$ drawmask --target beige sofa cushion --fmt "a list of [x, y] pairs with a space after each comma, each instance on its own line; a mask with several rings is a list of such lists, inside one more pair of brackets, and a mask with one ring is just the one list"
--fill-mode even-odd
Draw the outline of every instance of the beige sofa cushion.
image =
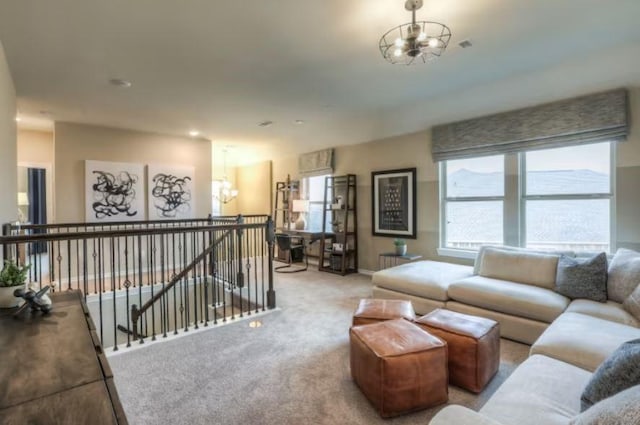
[[580, 397], [583, 389], [591, 377], [591, 373], [567, 363], [543, 356], [532, 356], [522, 363], [502, 385], [479, 412], [484, 415], [503, 424], [514, 425], [566, 425], [570, 419], [580, 412]]
[[623, 343], [633, 339], [640, 338], [640, 329], [630, 326], [579, 313], [567, 312], [557, 318], [531, 347], [530, 354], [542, 354], [574, 365], [593, 372], [605, 359]]
[[625, 310], [622, 305], [613, 301], [608, 301], [604, 303], [583, 299], [578, 299], [571, 302], [565, 312], [579, 313], [627, 325], [636, 327], [640, 326], [640, 322]]
[[449, 284], [454, 281], [459, 280], [472, 275], [474, 269], [470, 266], [466, 266], [434, 261], [419, 261], [401, 265], [376, 272], [372, 275], [372, 282], [379, 287], [440, 301], [444, 301], [448, 300], [447, 291]]
[[516, 247], [512, 246], [496, 245], [482, 245], [478, 251], [474, 265], [474, 274], [479, 274], [480, 266], [482, 262], [484, 256], [484, 252], [488, 249], [499, 249], [505, 251], [521, 252], [530, 253], [536, 253], [550, 255], [555, 255], [559, 257], [563, 255], [571, 257], [576, 257], [576, 253], [574, 251], [566, 250], [533, 250], [529, 248]]
[[496, 421], [465, 407], [457, 405], [450, 405], [441, 410], [429, 423], [429, 425], [504, 425]]
[[569, 299], [551, 290], [535, 286], [478, 276], [472, 277], [455, 282], [449, 285], [448, 293], [450, 298], [456, 301], [483, 308], [516, 316], [550, 323], [560, 315], [569, 304]]
[[481, 276], [537, 286], [553, 290], [555, 286], [556, 274], [558, 259], [557, 255], [534, 253], [530, 252], [510, 251], [503, 250], [496, 248], [486, 248], [484, 253], [478, 274]]

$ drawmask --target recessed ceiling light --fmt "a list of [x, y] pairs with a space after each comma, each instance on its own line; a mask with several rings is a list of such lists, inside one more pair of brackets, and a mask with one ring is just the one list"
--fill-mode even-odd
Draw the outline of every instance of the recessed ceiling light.
[[109, 80], [110, 84], [117, 87], [128, 88], [132, 86], [131, 82], [127, 80], [116, 78], [114, 78]]
[[196, 137], [200, 135], [200, 132], [196, 130], [192, 130], [188, 132], [191, 137]]
[[249, 323], [249, 327], [253, 328], [257, 328], [262, 326], [262, 322], [257, 320], [256, 321], [252, 321]]
[[15, 120], [16, 122], [20, 122], [21, 121], [21, 117], [17, 116], [16, 115]]
[[306, 122], [303, 120], [297, 119], [299, 120], [295, 120], [295, 124], [300, 125], [304, 124]]
[[273, 121], [263, 121], [258, 124], [260, 128], [261, 127], [268, 127], [272, 125], [273, 125]]

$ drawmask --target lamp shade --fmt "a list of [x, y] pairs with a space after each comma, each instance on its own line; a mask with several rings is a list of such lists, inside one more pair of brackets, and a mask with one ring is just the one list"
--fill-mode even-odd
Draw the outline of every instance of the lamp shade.
[[309, 211], [309, 201], [307, 200], [293, 200], [292, 211], [295, 212], [300, 212], [305, 213]]
[[29, 205], [29, 201], [27, 192], [18, 192], [17, 195], [17, 202], [18, 206], [27, 206]]

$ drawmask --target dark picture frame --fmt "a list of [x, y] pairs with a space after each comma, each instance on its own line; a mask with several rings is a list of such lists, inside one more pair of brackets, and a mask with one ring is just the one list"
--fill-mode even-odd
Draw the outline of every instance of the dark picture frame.
[[416, 239], [417, 235], [416, 225], [417, 221], [416, 186], [416, 168], [398, 169], [372, 172], [371, 178], [372, 196], [372, 232], [374, 236]]

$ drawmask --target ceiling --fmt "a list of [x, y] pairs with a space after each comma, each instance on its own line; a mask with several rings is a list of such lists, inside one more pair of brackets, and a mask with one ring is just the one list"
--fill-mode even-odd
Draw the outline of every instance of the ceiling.
[[[184, 136], [193, 128], [218, 144], [250, 147], [253, 157], [267, 157], [275, 152], [296, 153], [328, 146], [357, 143], [420, 130], [440, 123], [622, 85], [640, 85], [640, 0], [427, 0], [416, 18], [444, 22], [454, 33], [449, 47], [439, 61], [410, 67], [385, 63], [378, 50], [379, 37], [392, 27], [411, 20], [402, 0], [135, 0], [0, 0], [0, 35], [16, 87], [19, 111], [25, 122], [40, 120], [40, 125], [56, 120], [129, 128]], [[132, 81], [132, 88], [116, 88], [107, 82], [114, 77]], [[463, 50], [457, 44], [468, 37], [474, 46]], [[259, 128], [258, 123], [269, 119], [274, 125]]]

